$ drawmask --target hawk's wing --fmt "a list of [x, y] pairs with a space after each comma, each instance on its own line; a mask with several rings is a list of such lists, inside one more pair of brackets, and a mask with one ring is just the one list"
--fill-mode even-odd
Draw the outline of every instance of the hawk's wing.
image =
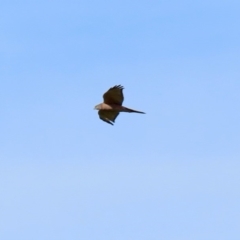
[[117, 85], [111, 88], [103, 95], [104, 103], [109, 104], [113, 104], [122, 105], [123, 99], [124, 101], [123, 90], [123, 86], [119, 85]]
[[100, 110], [99, 110], [98, 112], [99, 116], [100, 119], [112, 125], [114, 124], [111, 122], [115, 122], [115, 120], [119, 114], [119, 112], [117, 111]]

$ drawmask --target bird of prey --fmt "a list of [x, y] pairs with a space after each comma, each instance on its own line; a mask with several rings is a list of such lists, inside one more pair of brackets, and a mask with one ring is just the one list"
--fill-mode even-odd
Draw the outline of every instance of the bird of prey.
[[104, 102], [95, 106], [94, 110], [98, 110], [99, 118], [109, 124], [113, 125], [120, 112], [125, 112], [132, 113], [132, 112], [144, 114], [144, 112], [138, 111], [122, 106], [123, 100], [124, 100], [123, 91], [124, 87], [120, 85], [116, 85], [108, 90], [108, 91], [104, 93], [103, 98]]

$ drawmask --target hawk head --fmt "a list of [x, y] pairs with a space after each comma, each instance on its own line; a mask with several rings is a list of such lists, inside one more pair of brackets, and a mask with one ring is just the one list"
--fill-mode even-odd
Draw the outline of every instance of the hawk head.
[[95, 110], [101, 110], [101, 104], [99, 104], [95, 106], [94, 109]]

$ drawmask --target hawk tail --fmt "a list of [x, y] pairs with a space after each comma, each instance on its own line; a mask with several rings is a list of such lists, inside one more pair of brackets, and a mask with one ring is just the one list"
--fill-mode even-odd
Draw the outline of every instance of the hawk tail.
[[135, 110], [128, 108], [125, 107], [126, 112], [132, 113], [133, 112], [138, 113], [145, 114], [145, 112], [143, 112]]

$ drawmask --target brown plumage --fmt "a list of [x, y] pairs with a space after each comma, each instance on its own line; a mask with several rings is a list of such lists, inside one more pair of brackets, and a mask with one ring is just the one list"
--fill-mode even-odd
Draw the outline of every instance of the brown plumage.
[[123, 91], [124, 87], [120, 85], [116, 85], [108, 90], [103, 96], [104, 102], [94, 107], [97, 111], [98, 109], [99, 118], [104, 121], [112, 125], [115, 121], [120, 112], [127, 112], [132, 113], [132, 112], [144, 114], [144, 112], [138, 111], [122, 106], [123, 100], [124, 100]]

